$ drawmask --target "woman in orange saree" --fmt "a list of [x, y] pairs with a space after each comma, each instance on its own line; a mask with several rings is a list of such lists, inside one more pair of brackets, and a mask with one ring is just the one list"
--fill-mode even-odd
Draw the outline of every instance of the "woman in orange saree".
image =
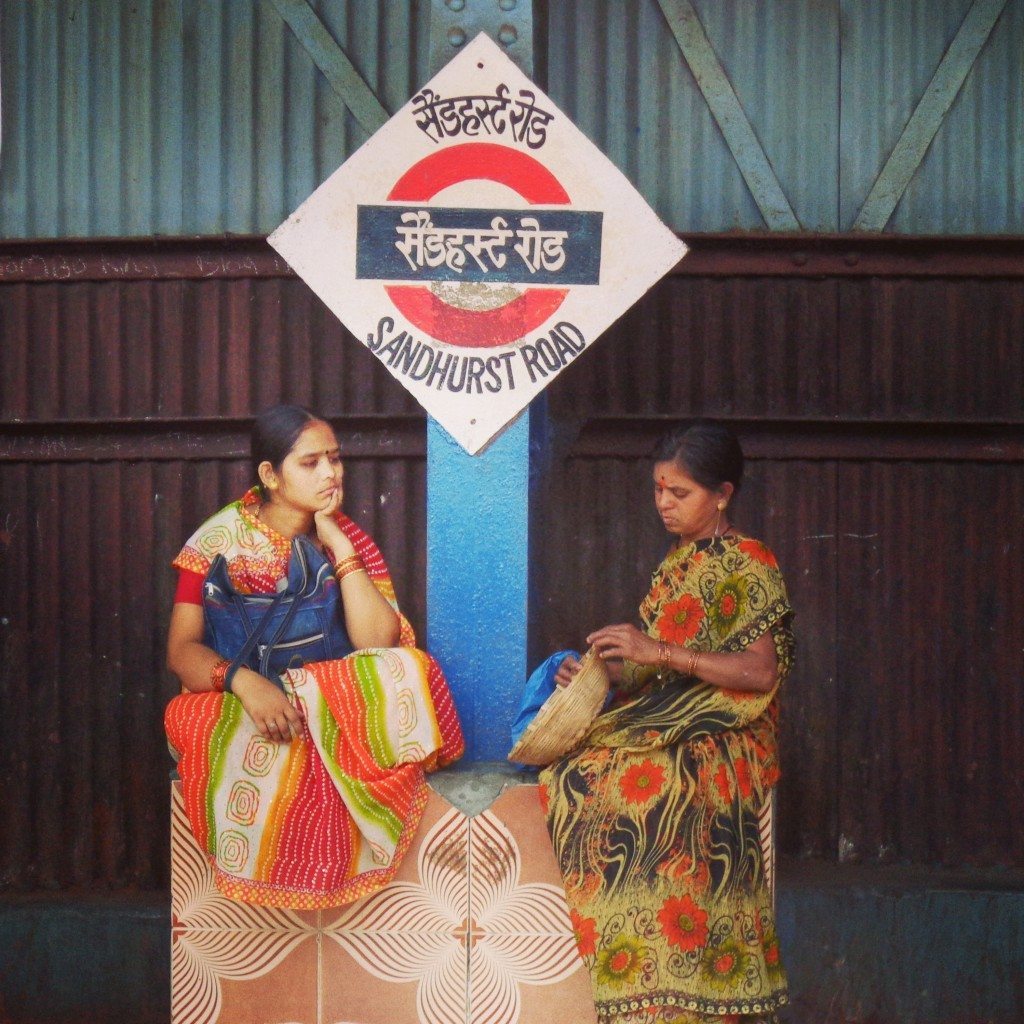
[[[369, 895], [392, 880], [427, 803], [425, 773], [458, 757], [463, 749], [461, 729], [443, 673], [431, 656], [415, 648], [414, 632], [399, 611], [388, 569], [373, 539], [342, 512], [343, 472], [339, 445], [331, 427], [305, 409], [280, 405], [258, 417], [253, 434], [253, 464], [260, 484], [201, 524], [174, 561], [180, 577], [168, 638], [168, 664], [189, 691], [172, 700], [164, 716], [168, 739], [178, 755], [185, 810], [197, 842], [209, 857], [217, 886], [228, 896], [253, 903], [297, 909], [329, 908]], [[303, 627], [285, 635], [285, 625], [269, 645], [278, 662], [264, 653], [238, 664], [257, 619], [246, 619], [245, 603], [270, 605], [274, 595], [291, 588], [297, 561], [317, 583], [315, 609], [299, 602], [289, 622]]]

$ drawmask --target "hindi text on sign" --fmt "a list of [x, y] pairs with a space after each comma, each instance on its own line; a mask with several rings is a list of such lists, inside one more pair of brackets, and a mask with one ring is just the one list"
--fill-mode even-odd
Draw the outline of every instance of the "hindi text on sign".
[[536, 209], [525, 210], [385, 205], [359, 205], [357, 215], [357, 279], [397, 281], [471, 281], [556, 285], [599, 284], [603, 213], [590, 211]]

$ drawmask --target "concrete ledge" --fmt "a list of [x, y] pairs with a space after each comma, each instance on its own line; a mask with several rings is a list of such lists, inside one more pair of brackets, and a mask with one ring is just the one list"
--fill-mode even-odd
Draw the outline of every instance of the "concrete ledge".
[[170, 901], [167, 893], [148, 893], [135, 896], [98, 896], [70, 894], [7, 898], [0, 902], [0, 1021], [9, 1024], [165, 1024], [170, 1020]]
[[[793, 1002], [783, 1018], [788, 1024], [1019, 1024], [1024, 1020], [1024, 971], [1020, 970], [1024, 940], [1024, 875], [1016, 872], [952, 872], [913, 868], [844, 867], [784, 859], [779, 866], [778, 909], [779, 929], [791, 981]], [[168, 894], [150, 893], [126, 897], [74, 895], [8, 898], [0, 902], [0, 1021], [9, 1024], [166, 1024], [169, 1019], [170, 910]]]
[[979, 872], [931, 870], [926, 868], [837, 866], [810, 862], [783, 861], [779, 867], [777, 914], [783, 956], [788, 968], [793, 1002], [784, 1019], [791, 1024], [1017, 1024], [1024, 1020], [1024, 875], [1018, 872]]
[[537, 783], [537, 770], [519, 768], [507, 762], [478, 762], [464, 765], [456, 764], [429, 775], [428, 782], [432, 789], [464, 813], [472, 817], [489, 808], [503, 791], [510, 787], [520, 785], [533, 785]]

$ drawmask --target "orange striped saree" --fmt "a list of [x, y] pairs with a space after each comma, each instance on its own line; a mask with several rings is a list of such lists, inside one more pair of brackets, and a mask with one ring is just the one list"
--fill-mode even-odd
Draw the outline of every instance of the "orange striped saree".
[[[347, 658], [291, 669], [281, 677], [290, 699], [304, 712], [304, 737], [284, 745], [263, 739], [233, 694], [186, 693], [171, 700], [164, 718], [170, 745], [177, 752], [186, 812], [197, 842], [210, 858], [218, 888], [230, 897], [264, 905], [303, 909], [325, 908], [350, 902], [380, 889], [392, 879], [418, 825], [427, 798], [425, 773], [460, 757], [463, 747], [461, 729], [448, 688], [437, 662], [414, 646], [413, 630], [402, 617], [402, 648], [358, 651]], [[269, 593], [288, 567], [279, 554], [288, 547], [251, 514], [251, 493], [210, 519], [185, 546], [174, 566], [202, 573], [215, 553], [225, 554], [234, 585]], [[394, 593], [385, 563], [372, 539], [343, 515], [338, 518], [381, 592], [394, 604]]]

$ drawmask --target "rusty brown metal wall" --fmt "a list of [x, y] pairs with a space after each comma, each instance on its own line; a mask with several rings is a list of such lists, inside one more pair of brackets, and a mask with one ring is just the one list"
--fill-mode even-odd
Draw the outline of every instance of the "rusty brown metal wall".
[[248, 416], [282, 399], [307, 404], [332, 419], [346, 452], [346, 507], [376, 538], [387, 556], [404, 606], [419, 631], [424, 627], [425, 420], [416, 406], [367, 352], [347, 338], [333, 316], [259, 242], [6, 245], [0, 255], [0, 689], [0, 759], [5, 827], [0, 831], [0, 889], [155, 888], [167, 885], [166, 779], [171, 766], [162, 729], [162, 709], [177, 687], [163, 667], [163, 641], [175, 582], [168, 564], [196, 524], [247, 487]]
[[[750, 458], [738, 521], [779, 553], [798, 610], [799, 662], [786, 696], [780, 844], [787, 853], [831, 859], [991, 864], [1024, 863], [1022, 744], [1022, 543], [1017, 525], [1024, 502], [1024, 355], [1024, 243], [1014, 241], [815, 238], [695, 238], [691, 257], [550, 388], [550, 470], [538, 491], [534, 544], [534, 653], [573, 643], [597, 623], [632, 616], [665, 540], [651, 511], [646, 454], [670, 418], [696, 413], [726, 417], [738, 427]], [[413, 402], [258, 240], [229, 242], [4, 244], [0, 256], [0, 771], [6, 827], [0, 831], [0, 886], [12, 890], [166, 885], [164, 704], [176, 688], [162, 666], [163, 631], [174, 585], [167, 563], [196, 523], [245, 487], [248, 416], [279, 398], [306, 402], [333, 419], [347, 454], [348, 506], [380, 541], [417, 629], [424, 628], [424, 420]]]
[[1024, 543], [1020, 530], [1024, 477], [1024, 246], [1019, 240], [695, 238], [693, 254], [548, 392], [556, 447], [541, 504], [560, 510], [537, 535], [539, 613], [535, 652], [579, 644], [584, 633], [606, 621], [631, 619], [666, 539], [653, 512], [647, 454], [672, 417], [721, 416], [737, 426], [751, 461], [736, 515], [741, 527], [768, 540], [780, 557], [797, 611], [798, 664], [784, 698], [784, 778], [780, 799], [780, 841], [785, 853], [847, 861], [1012, 865], [1024, 864], [1024, 822], [1012, 810], [1024, 800], [1024, 594]]

